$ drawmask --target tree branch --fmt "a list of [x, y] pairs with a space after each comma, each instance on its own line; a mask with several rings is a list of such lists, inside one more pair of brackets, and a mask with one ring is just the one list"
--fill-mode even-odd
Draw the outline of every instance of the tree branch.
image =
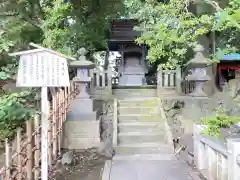
[[[224, 10], [219, 6], [218, 2], [211, 0], [204, 0], [207, 4], [211, 5], [217, 12], [223, 12]], [[233, 24], [239, 29], [240, 29], [240, 24], [233, 18], [229, 15], [227, 14], [229, 20], [232, 21]]]

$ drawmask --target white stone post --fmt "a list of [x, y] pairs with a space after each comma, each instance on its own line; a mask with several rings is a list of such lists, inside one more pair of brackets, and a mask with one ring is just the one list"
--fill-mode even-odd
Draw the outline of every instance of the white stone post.
[[108, 66], [108, 72], [107, 70], [108, 80], [108, 88], [111, 89], [112, 89], [112, 67], [110, 66]]
[[240, 178], [240, 145], [240, 138], [229, 138], [231, 139], [227, 139], [227, 143], [228, 161], [228, 180], [239, 180]]
[[121, 63], [119, 71], [120, 69], [120, 73], [122, 73], [124, 70], [124, 53], [122, 48], [121, 55]]
[[157, 85], [158, 89], [162, 87], [162, 79], [163, 81], [162, 76], [163, 72], [161, 67], [159, 67], [157, 74]]
[[162, 69], [160, 66], [157, 72], [157, 95], [160, 96], [160, 92], [162, 87]]
[[182, 80], [181, 69], [182, 68], [178, 67], [176, 69], [176, 76], [175, 80], [176, 84], [176, 89], [179, 95], [180, 94], [181, 95], [182, 93], [183, 95], [181, 86]]
[[207, 168], [206, 159], [205, 148], [203, 143], [201, 143], [199, 137], [201, 132], [203, 128], [202, 126], [197, 124], [193, 124], [193, 132], [194, 138], [193, 136], [194, 146], [194, 163], [197, 168], [197, 169], [202, 170], [200, 169], [205, 169]]
[[118, 142], [117, 135], [118, 137], [118, 103], [117, 99], [114, 99], [114, 104], [113, 109], [114, 107], [113, 112], [113, 140], [112, 138], [113, 142], [113, 146], [117, 146]]

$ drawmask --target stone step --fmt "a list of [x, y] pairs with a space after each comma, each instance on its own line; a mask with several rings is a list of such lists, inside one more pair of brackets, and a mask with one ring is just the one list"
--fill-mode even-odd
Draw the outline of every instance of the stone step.
[[113, 96], [119, 97], [117, 98], [119, 99], [123, 99], [127, 98], [140, 97], [140, 98], [145, 97], [155, 97], [157, 96], [157, 92], [156, 89], [113, 89]]
[[119, 100], [118, 103], [120, 107], [133, 107], [137, 106], [137, 107], [141, 106], [146, 107], [154, 107], [158, 106], [158, 102], [156, 98], [146, 98], [144, 99], [139, 99], [135, 100], [137, 99], [128, 100], [130, 99], [126, 100]]
[[113, 158], [113, 160], [129, 160], [127, 161], [132, 160], [130, 161], [139, 160], [154, 160], [152, 161], [161, 160], [177, 160], [176, 156], [172, 153], [168, 153], [170, 154], [141, 154], [125, 155], [115, 155]]
[[118, 142], [120, 145], [123, 144], [142, 143], [159, 143], [164, 142], [165, 137], [164, 132], [164, 131], [155, 133], [149, 132], [145, 133], [141, 132], [135, 132], [119, 133], [118, 136]]
[[169, 145], [161, 143], [140, 143], [142, 144], [137, 144], [121, 145], [114, 147], [116, 154], [150, 154], [166, 154], [173, 153], [173, 147], [172, 149]]
[[123, 133], [130, 132], [157, 132], [161, 131], [160, 132], [164, 130], [164, 126], [163, 123], [159, 122], [122, 122], [124, 123], [119, 123], [118, 126], [118, 130], [121, 134], [122, 131]]
[[120, 114], [118, 117], [118, 119], [119, 123], [126, 122], [161, 122], [161, 118], [158, 114], [154, 115], [147, 114], [143, 115], [140, 115], [136, 113], [137, 114]]
[[120, 115], [125, 114], [139, 114], [139, 116], [147, 114], [147, 115], [156, 114], [159, 112], [158, 108], [154, 107], [145, 107], [140, 106], [138, 107], [120, 107], [119, 106], [118, 111]]

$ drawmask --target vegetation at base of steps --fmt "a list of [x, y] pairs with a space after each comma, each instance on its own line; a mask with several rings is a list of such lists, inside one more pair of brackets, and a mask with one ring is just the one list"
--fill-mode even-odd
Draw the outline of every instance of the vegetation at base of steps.
[[221, 136], [220, 130], [221, 132], [221, 128], [228, 128], [232, 125], [236, 124], [236, 123], [240, 122], [240, 118], [235, 116], [229, 116], [220, 108], [219, 107], [216, 111], [216, 114], [213, 116], [206, 117], [201, 119], [202, 122], [205, 126], [202, 132], [202, 133], [206, 135], [215, 137], [219, 138], [223, 138]]
[[151, 101], [146, 101], [142, 104], [145, 106], [157, 106], [158, 103], [157, 100], [153, 100]]
[[0, 97], [1, 98], [0, 105], [0, 141], [4, 141], [5, 138], [12, 138], [18, 127], [23, 127], [25, 121], [30, 119], [36, 112], [35, 97], [34, 99], [35, 94], [35, 90], [33, 89], [28, 89], [30, 90], [23, 91], [19, 93], [8, 93], [4, 92]]

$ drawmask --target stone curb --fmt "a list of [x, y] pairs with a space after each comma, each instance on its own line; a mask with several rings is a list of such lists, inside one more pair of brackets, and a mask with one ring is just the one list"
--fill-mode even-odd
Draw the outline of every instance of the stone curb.
[[110, 176], [112, 165], [112, 160], [107, 160], [105, 163], [102, 175], [102, 179], [100, 180], [110, 180]]

